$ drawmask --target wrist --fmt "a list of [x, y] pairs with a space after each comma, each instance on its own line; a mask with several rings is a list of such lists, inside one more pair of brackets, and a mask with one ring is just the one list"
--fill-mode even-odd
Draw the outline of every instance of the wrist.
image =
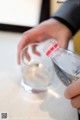
[[[52, 37], [59, 36], [63, 36], [67, 39], [70, 39], [72, 36], [72, 31], [65, 25], [59, 21], [55, 19], [52, 19], [52, 17], [49, 21], [49, 25], [48, 29], [49, 27], [48, 31], [49, 33]], [[57, 35], [56, 36], [56, 34], [57, 34]]]
[[57, 20], [63, 24], [68, 28], [69, 28], [69, 29], [72, 33], [73, 36], [76, 32], [75, 28], [67, 21], [65, 19], [55, 16], [52, 17], [56, 20]]

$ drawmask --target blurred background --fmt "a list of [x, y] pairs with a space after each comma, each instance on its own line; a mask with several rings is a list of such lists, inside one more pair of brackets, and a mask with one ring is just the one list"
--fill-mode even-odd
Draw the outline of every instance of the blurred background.
[[[12, 31], [17, 32], [23, 32], [32, 28], [33, 27], [37, 26], [39, 23], [47, 19], [56, 12], [57, 8], [58, 10], [59, 8], [62, 4], [57, 2], [59, 0], [0, 0], [0, 30]], [[73, 48], [75, 52], [80, 53], [80, 33], [78, 32], [73, 38], [73, 46], [74, 44]]]

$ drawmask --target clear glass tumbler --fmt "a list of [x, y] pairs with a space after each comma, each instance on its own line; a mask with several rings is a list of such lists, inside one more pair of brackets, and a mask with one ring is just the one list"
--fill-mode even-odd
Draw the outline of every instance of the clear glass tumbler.
[[21, 72], [22, 74], [21, 85], [25, 90], [29, 92], [36, 93], [46, 92], [48, 89], [48, 88], [51, 84], [53, 73], [53, 65], [51, 59], [47, 57], [43, 51], [43, 49], [45, 42], [43, 43], [33, 43], [28, 45], [22, 50], [21, 57]]

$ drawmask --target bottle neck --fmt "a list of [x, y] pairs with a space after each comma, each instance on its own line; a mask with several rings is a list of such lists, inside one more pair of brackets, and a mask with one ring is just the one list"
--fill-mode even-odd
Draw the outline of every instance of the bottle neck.
[[61, 51], [61, 47], [60, 49], [58, 42], [54, 40], [50, 40], [45, 46], [44, 51], [46, 55], [46, 56], [50, 57], [54, 56], [60, 52]]
[[54, 58], [55, 59], [61, 55], [64, 51], [62, 48], [58, 47], [54, 52], [53, 50], [49, 56], [50, 58]]

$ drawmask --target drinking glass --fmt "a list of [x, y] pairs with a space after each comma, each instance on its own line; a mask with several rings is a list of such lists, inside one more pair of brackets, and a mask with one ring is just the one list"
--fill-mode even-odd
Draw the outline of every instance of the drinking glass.
[[26, 91], [34, 93], [39, 93], [46, 92], [51, 84], [53, 73], [53, 65], [51, 59], [47, 57], [43, 51], [43, 49], [45, 42], [41, 43], [33, 43], [28, 45], [22, 50], [21, 55], [21, 70], [22, 76], [21, 81], [21, 85], [25, 90]]

